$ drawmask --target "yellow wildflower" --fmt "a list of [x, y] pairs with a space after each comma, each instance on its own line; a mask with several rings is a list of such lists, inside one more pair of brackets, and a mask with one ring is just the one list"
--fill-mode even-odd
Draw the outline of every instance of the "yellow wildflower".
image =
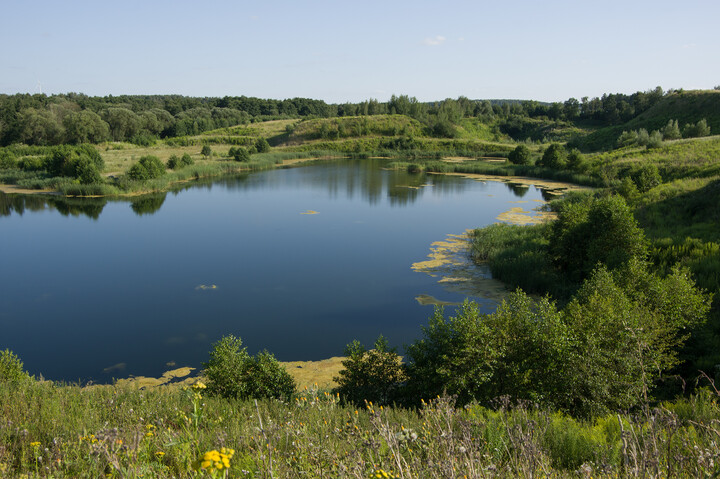
[[230, 460], [234, 454], [234, 450], [222, 447], [220, 451], [214, 450], [206, 452], [200, 460], [200, 469], [205, 469], [210, 471], [215, 470], [230, 469]]

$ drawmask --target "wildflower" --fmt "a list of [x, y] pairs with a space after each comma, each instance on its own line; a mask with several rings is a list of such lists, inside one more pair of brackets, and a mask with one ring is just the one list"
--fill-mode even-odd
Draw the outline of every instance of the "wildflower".
[[395, 478], [400, 477], [387, 472], [382, 469], [376, 469], [372, 474], [371, 472], [371, 477], [382, 479], [383, 478]]
[[220, 451], [214, 450], [206, 452], [200, 460], [199, 469], [203, 469], [208, 470], [212, 475], [214, 471], [219, 471], [223, 469], [230, 469], [230, 460], [234, 454], [234, 450], [222, 447]]
[[162, 451], [158, 451], [154, 454], [159, 458], [162, 458], [165, 454], [166, 453]]
[[32, 442], [31, 441], [30, 446], [34, 448], [39, 448], [41, 444], [42, 443], [35, 441], [37, 442]]

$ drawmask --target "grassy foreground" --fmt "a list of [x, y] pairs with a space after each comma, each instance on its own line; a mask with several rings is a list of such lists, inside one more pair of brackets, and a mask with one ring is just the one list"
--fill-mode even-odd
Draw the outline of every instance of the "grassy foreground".
[[368, 403], [363, 409], [343, 404], [332, 391], [306, 388], [289, 400], [236, 401], [205, 396], [201, 383], [188, 388], [164, 386], [148, 390], [117, 386], [77, 387], [32, 380], [0, 388], [0, 477], [297, 477], [360, 478], [383, 477], [421, 478], [538, 477], [716, 477], [720, 472], [720, 393], [706, 388], [693, 396], [630, 415], [610, 415], [586, 422], [524, 404], [519, 405], [499, 400], [492, 409], [471, 404], [459, 410], [450, 397], [439, 397], [425, 402], [419, 410], [376, 407]]

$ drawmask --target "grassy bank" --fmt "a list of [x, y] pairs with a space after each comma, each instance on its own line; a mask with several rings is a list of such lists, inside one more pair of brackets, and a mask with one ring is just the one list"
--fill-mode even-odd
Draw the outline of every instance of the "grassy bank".
[[[582, 421], [542, 409], [500, 401], [491, 409], [472, 404], [464, 408], [455, 408], [451, 397], [428, 399], [419, 410], [372, 406], [357, 408], [343, 404], [331, 391], [308, 388], [295, 395], [288, 403], [275, 400], [237, 401], [206, 396], [203, 389], [166, 386], [148, 390], [114, 386], [76, 387], [33, 381], [0, 389], [0, 477], [264, 477], [432, 478], [471, 477], [709, 477], [719, 472], [720, 408], [716, 391], [704, 390], [694, 396], [632, 414], [609, 415], [592, 421]], [[205, 455], [214, 451], [218, 465], [212, 475], [202, 468]]]

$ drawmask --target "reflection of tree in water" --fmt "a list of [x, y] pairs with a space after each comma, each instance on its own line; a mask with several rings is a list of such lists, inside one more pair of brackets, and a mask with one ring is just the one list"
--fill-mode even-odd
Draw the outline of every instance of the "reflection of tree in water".
[[521, 198], [525, 196], [529, 190], [529, 185], [520, 184], [514, 183], [506, 183], [509, 190], [517, 197]]
[[131, 208], [137, 215], [152, 214], [159, 210], [163, 204], [166, 198], [166, 193], [155, 193], [142, 196], [133, 200], [131, 203]]
[[473, 186], [477, 187], [477, 182], [474, 184], [465, 178], [454, 176], [448, 176], [440, 174], [433, 174], [431, 175], [427, 175], [427, 182], [432, 185], [433, 193], [448, 195], [453, 195], [462, 192], [473, 184]]
[[[378, 204], [386, 195], [393, 205], [403, 205], [415, 201], [421, 193], [417, 188], [425, 184], [426, 180], [426, 174], [412, 174], [402, 170], [382, 170], [390, 160], [376, 159], [348, 160], [341, 160], [325, 161], [321, 164], [298, 169], [297, 174], [302, 176], [301, 183], [310, 184], [320, 189], [325, 189], [333, 199], [344, 192], [350, 200], [359, 194], [370, 204]], [[271, 181], [277, 182], [290, 181], [298, 181], [297, 179], [275, 175]]]
[[550, 201], [558, 198], [558, 194], [546, 189], [540, 189], [543, 200], [548, 202]]
[[21, 215], [26, 211], [42, 211], [48, 209], [54, 209], [64, 216], [71, 215], [75, 216], [84, 215], [94, 219], [98, 218], [104, 207], [107, 202], [105, 198], [70, 198], [54, 196], [40, 195], [6, 194], [0, 192], [0, 216], [8, 216], [14, 213]]
[[61, 214], [65, 216], [78, 216], [83, 215], [93, 219], [98, 219], [104, 208], [107, 203], [107, 199], [103, 198], [75, 198], [58, 197], [56, 198], [50, 198], [49, 203]]

